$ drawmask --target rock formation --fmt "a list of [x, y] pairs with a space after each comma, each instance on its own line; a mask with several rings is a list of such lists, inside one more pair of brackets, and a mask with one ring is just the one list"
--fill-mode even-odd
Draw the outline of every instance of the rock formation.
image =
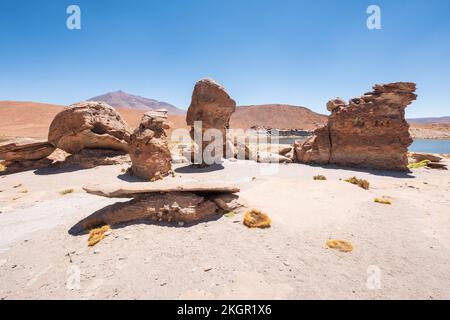
[[418, 97], [414, 93], [416, 89], [416, 84], [400, 82], [382, 85], [375, 85], [372, 91], [358, 98], [351, 99], [349, 103], [345, 104], [342, 99], [331, 100], [326, 106], [331, 112], [327, 125], [316, 130], [314, 136], [302, 143], [297, 142], [295, 146], [296, 160], [303, 163], [324, 164], [330, 163], [339, 165], [392, 170], [406, 171], [408, 163], [407, 152], [412, 140], [409, 134], [409, 126], [405, 119], [405, 108]]
[[240, 191], [238, 187], [219, 184], [205, 184], [179, 185], [179, 183], [163, 184], [157, 182], [153, 184], [141, 183], [134, 185], [101, 185], [97, 187], [84, 187], [85, 192], [101, 196], [118, 198], [134, 198], [130, 201], [113, 204], [95, 212], [72, 227], [70, 231], [71, 234], [78, 234], [93, 228], [104, 225], [114, 225], [135, 222], [178, 222], [181, 226], [185, 223], [194, 223], [204, 221], [215, 217], [219, 218], [220, 214], [243, 206], [238, 200], [238, 196], [233, 194]]
[[72, 105], [67, 109], [57, 114], [50, 126], [48, 140], [54, 146], [67, 152], [72, 154], [77, 153], [84, 149], [107, 149], [123, 151], [128, 151], [128, 144], [130, 133], [126, 123], [115, 109], [105, 103], [99, 102], [82, 102]]
[[[230, 97], [222, 86], [213, 80], [209, 79], [202, 79], [196, 83], [192, 96], [192, 100], [188, 110], [186, 120], [188, 125], [191, 126], [191, 136], [193, 140], [195, 135], [194, 124], [197, 121], [201, 121], [202, 127], [201, 132], [197, 132], [197, 134], [203, 136], [206, 130], [211, 129], [218, 129], [222, 135], [224, 149], [223, 156], [225, 155], [226, 145], [226, 131], [229, 127], [230, 118], [236, 108], [236, 103]], [[202, 140], [200, 153], [212, 142]], [[203, 158], [201, 156], [202, 164], [206, 164]]]
[[158, 110], [145, 113], [139, 126], [130, 137], [129, 151], [132, 164], [131, 168], [133, 175], [146, 179], [159, 178], [168, 175], [171, 170], [171, 154], [168, 146], [168, 142], [166, 134], [164, 130], [168, 128], [166, 123], [167, 117], [167, 111], [163, 110]]
[[30, 139], [18, 139], [7, 143], [0, 146], [0, 160], [4, 160], [3, 165], [6, 168], [0, 174], [8, 174], [22, 171], [42, 168], [50, 166], [53, 162], [53, 160], [46, 158], [54, 152], [55, 148], [54, 146], [45, 141]]

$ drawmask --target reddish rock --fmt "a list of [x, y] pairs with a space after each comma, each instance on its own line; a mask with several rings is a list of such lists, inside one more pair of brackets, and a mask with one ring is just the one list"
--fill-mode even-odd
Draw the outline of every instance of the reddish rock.
[[333, 111], [329, 118], [327, 126], [316, 130], [314, 136], [296, 147], [296, 157], [299, 162], [324, 164], [329, 163], [347, 166], [406, 171], [408, 163], [407, 152], [412, 140], [409, 134], [409, 126], [405, 119], [405, 108], [417, 98], [415, 91], [417, 86], [413, 83], [405, 83], [401, 82], [374, 86], [374, 91], [367, 93], [361, 97], [352, 99], [349, 104], [340, 107], [340, 102], [330, 102], [329, 106]]
[[128, 144], [130, 133], [127, 125], [119, 113], [113, 108], [105, 103], [88, 101], [75, 104], [56, 115], [50, 126], [48, 139], [51, 144], [58, 148], [70, 153], [77, 153], [83, 149], [106, 149], [128, 151]]
[[130, 137], [130, 142], [129, 151], [132, 164], [131, 168], [133, 175], [146, 179], [157, 178], [168, 175], [171, 170], [171, 154], [168, 145], [167, 137], [164, 129], [168, 128], [166, 123], [167, 117], [167, 110], [160, 110], [158, 111], [152, 111], [145, 113], [139, 126]]
[[[228, 94], [223, 87], [212, 79], [202, 79], [196, 83], [192, 96], [192, 100], [188, 110], [186, 120], [188, 125], [192, 127], [191, 132], [192, 139], [194, 139], [194, 124], [197, 120], [202, 122], [202, 132], [198, 132], [202, 137], [206, 130], [211, 129], [218, 129], [222, 135], [224, 148], [226, 148], [226, 131], [229, 127], [230, 118], [236, 108], [236, 103]], [[211, 142], [209, 141], [202, 141], [202, 152]]]
[[19, 139], [7, 143], [0, 146], [0, 160], [13, 161], [20, 161], [39, 160], [45, 158], [51, 154], [55, 150], [54, 146], [46, 141], [39, 141], [32, 139]]

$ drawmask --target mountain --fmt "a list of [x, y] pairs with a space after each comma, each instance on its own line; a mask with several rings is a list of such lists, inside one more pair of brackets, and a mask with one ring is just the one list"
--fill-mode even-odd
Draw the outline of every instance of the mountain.
[[411, 124], [450, 124], [450, 116], [447, 116], [443, 117], [435, 117], [423, 118], [407, 119], [407, 121]]
[[324, 115], [316, 113], [305, 107], [279, 104], [268, 104], [264, 105], [259, 105], [241, 106], [237, 108], [235, 113], [232, 115], [230, 123], [231, 128], [235, 128], [248, 129], [254, 126], [279, 129], [290, 129], [311, 130], [326, 123], [328, 117]]
[[178, 108], [168, 103], [159, 101], [130, 94], [126, 93], [122, 91], [115, 91], [117, 92], [112, 92], [89, 99], [89, 101], [97, 101], [104, 102], [110, 105], [115, 108], [125, 108], [145, 110], [154, 110], [162, 108], [167, 109], [169, 114], [176, 115], [184, 115], [186, 111]]

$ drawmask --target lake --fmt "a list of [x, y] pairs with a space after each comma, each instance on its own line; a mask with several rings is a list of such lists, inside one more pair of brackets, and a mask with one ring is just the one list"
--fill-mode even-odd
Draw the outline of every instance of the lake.
[[[409, 151], [414, 152], [434, 153], [443, 154], [450, 154], [450, 140], [436, 140], [420, 139], [416, 139], [413, 143], [409, 148]], [[302, 137], [297, 138], [287, 137], [280, 137], [280, 144], [293, 144], [295, 141], [307, 139]]]

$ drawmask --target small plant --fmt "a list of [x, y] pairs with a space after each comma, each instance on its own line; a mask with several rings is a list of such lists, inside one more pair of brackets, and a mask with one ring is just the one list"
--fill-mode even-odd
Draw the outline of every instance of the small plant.
[[376, 203], [384, 204], [387, 205], [391, 205], [392, 203], [390, 199], [386, 197], [382, 196], [384, 197], [379, 198], [375, 198], [374, 201]]
[[321, 175], [317, 175], [313, 177], [314, 180], [321, 181], [327, 180], [327, 178], [325, 176]]
[[89, 234], [88, 245], [89, 246], [91, 247], [94, 246], [106, 237], [106, 235], [105, 233], [111, 230], [110, 226], [108, 225], [104, 225], [104, 226], [90, 230]]
[[334, 249], [338, 250], [342, 252], [351, 252], [353, 249], [353, 247], [351, 243], [347, 241], [343, 240], [328, 240], [326, 243], [326, 244], [330, 249]]
[[75, 190], [71, 188], [72, 189], [67, 189], [60, 191], [60, 194], [64, 196], [65, 195], [73, 193]]
[[232, 218], [237, 214], [233, 211], [229, 211], [225, 213], [224, 216], [228, 218]]
[[429, 160], [425, 160], [418, 162], [409, 164], [407, 167], [410, 169], [415, 169], [425, 167], [427, 167], [430, 162], [431, 164], [431, 161]]
[[353, 177], [351, 178], [345, 180], [345, 181], [352, 184], [357, 185], [362, 188], [366, 190], [368, 190], [370, 185], [368, 181], [363, 179], [358, 179], [357, 177]]
[[269, 218], [267, 214], [263, 213], [259, 210], [252, 209], [244, 214], [244, 225], [245, 225], [250, 228], [269, 228], [271, 225], [271, 219]]
[[3, 164], [0, 163], [0, 172], [2, 172], [6, 171], [7, 167]]
[[13, 188], [17, 188], [22, 187], [22, 184], [18, 184], [14, 186], [13, 187]]
[[24, 189], [19, 192], [24, 194], [29, 192], [28, 191], [27, 189], [26, 189]]

